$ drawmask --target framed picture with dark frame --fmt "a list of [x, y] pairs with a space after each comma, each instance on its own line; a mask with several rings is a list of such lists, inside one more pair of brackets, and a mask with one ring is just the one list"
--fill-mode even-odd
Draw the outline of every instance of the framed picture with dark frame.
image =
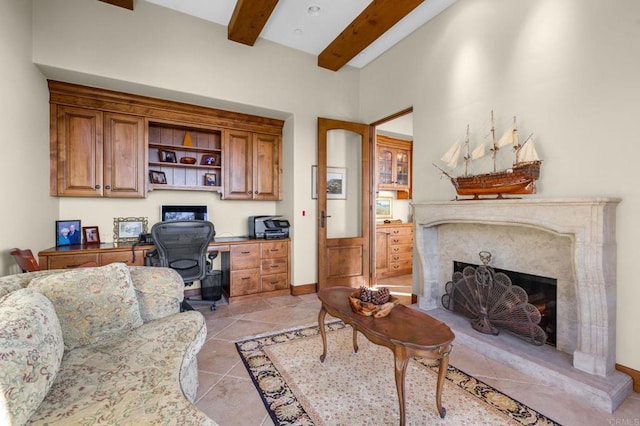
[[217, 166], [219, 165], [218, 160], [218, 156], [214, 154], [212, 155], [202, 155], [201, 161], [201, 165]]
[[204, 176], [204, 185], [207, 186], [217, 186], [217, 177], [215, 173], [205, 173]]
[[150, 183], [155, 184], [166, 184], [167, 182], [165, 173], [161, 171], [149, 170], [149, 177]]
[[82, 231], [84, 239], [86, 245], [99, 245], [100, 241], [99, 230], [97, 226], [90, 226], [88, 227], [82, 227]]
[[165, 150], [159, 150], [159, 158], [160, 162], [178, 163], [177, 162], [177, 158], [176, 153], [175, 151]]
[[[347, 185], [346, 181], [347, 175], [347, 169], [343, 167], [327, 167], [326, 199], [346, 199], [347, 197], [346, 191]], [[312, 199], [317, 199], [317, 187], [318, 177], [317, 179], [318, 168], [315, 164], [312, 167]]]
[[81, 244], [82, 240], [81, 231], [81, 220], [58, 220], [55, 225], [56, 235], [56, 246], [64, 246], [77, 244]]

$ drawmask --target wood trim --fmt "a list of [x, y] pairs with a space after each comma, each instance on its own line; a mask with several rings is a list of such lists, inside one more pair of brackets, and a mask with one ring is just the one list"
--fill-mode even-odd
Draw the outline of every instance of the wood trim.
[[56, 104], [97, 109], [102, 111], [115, 112], [143, 116], [151, 120], [169, 120], [191, 125], [203, 125], [224, 128], [231, 128], [264, 133], [281, 135], [284, 124], [283, 120], [264, 117], [189, 104], [98, 88], [79, 85], [52, 80], [48, 80], [50, 95], [50, 104]]
[[339, 70], [353, 58], [423, 2], [425, 0], [373, 0], [361, 14], [354, 19], [331, 44], [324, 49], [318, 57], [318, 66], [335, 71]]
[[267, 22], [279, 0], [264, 0], [260, 1], [238, 0], [231, 18], [228, 25], [228, 39], [240, 43], [250, 46], [253, 46]]
[[315, 283], [310, 283], [312, 284], [308, 284], [293, 286], [291, 286], [291, 295], [296, 296], [307, 294], [312, 294], [317, 292], [317, 284]]
[[634, 392], [639, 393], [640, 393], [640, 371], [632, 369], [628, 367], [618, 364], [615, 365], [616, 370], [629, 375], [632, 378], [633, 382], [633, 388]]
[[378, 126], [392, 120], [396, 119], [405, 115], [413, 113], [413, 106], [409, 107], [404, 110], [400, 111], [371, 123], [371, 126]]
[[130, 10], [134, 11], [134, 0], [98, 0], [105, 3], [124, 8]]

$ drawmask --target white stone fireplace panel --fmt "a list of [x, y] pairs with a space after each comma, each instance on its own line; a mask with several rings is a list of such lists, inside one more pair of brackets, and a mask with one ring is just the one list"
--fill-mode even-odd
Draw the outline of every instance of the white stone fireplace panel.
[[437, 225], [437, 237], [439, 248], [439, 277], [438, 302], [444, 293], [446, 282], [451, 280], [453, 271], [453, 261], [460, 261], [475, 264], [481, 264], [478, 254], [481, 251], [488, 251], [492, 254], [491, 267], [557, 279], [557, 349], [570, 354], [575, 350], [578, 337], [578, 319], [572, 249], [573, 241], [571, 237], [557, 234], [530, 227], [463, 223]]

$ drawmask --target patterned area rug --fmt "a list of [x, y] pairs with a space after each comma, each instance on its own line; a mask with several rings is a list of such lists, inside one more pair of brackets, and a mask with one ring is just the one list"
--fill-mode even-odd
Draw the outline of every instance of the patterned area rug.
[[[352, 328], [339, 321], [327, 325], [328, 354], [324, 364], [318, 359], [322, 351], [322, 342], [318, 327], [309, 327], [249, 338], [235, 344], [274, 423], [280, 425], [397, 425], [400, 418], [395, 384], [392, 352], [387, 348], [372, 344], [362, 334], [358, 335], [359, 353], [353, 353]], [[445, 424], [469, 425], [558, 425], [554, 421], [450, 365], [443, 388], [442, 403], [447, 410], [445, 419], [438, 417], [435, 400], [438, 363], [431, 360], [417, 358], [411, 360], [407, 368], [405, 381], [407, 425]]]

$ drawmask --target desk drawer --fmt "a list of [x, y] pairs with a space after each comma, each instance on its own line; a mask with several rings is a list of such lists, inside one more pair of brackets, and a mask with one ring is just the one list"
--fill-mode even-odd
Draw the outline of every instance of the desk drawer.
[[142, 250], [136, 250], [135, 255], [135, 263], [133, 260], [133, 254], [131, 251], [125, 252], [103, 253], [99, 255], [99, 265], [101, 266], [109, 264], [118, 262], [122, 262], [129, 266], [144, 266], [144, 255]]
[[266, 259], [261, 260], [261, 270], [262, 274], [266, 274], [283, 273], [287, 272], [288, 262], [288, 258], [284, 258]]
[[400, 253], [394, 253], [390, 255], [390, 258], [391, 262], [396, 262], [411, 261], [413, 257], [411, 252], [402, 252]]
[[98, 255], [94, 253], [95, 254], [75, 254], [71, 255], [51, 256], [48, 257], [48, 262], [47, 269], [68, 269], [75, 268], [87, 262], [94, 262], [98, 263]]
[[395, 235], [391, 235], [390, 238], [390, 244], [394, 245], [401, 244], [412, 244], [413, 242], [413, 235], [401, 235], [397, 236]]
[[409, 244], [405, 244], [401, 245], [392, 245], [390, 249], [390, 253], [392, 254], [407, 253], [412, 253], [413, 250], [413, 246]]
[[268, 275], [262, 277], [262, 291], [271, 291], [288, 288], [287, 273], [282, 273], [280, 274]]
[[249, 270], [235, 271], [230, 273], [230, 297], [257, 293], [260, 292], [261, 279], [260, 278], [260, 269], [247, 269]]
[[288, 252], [287, 248], [288, 246], [287, 242], [271, 242], [267, 243], [261, 243], [261, 259], [271, 258], [288, 257]]
[[260, 268], [260, 244], [241, 244], [231, 246], [230, 250], [231, 266], [231, 270], [238, 270]]

